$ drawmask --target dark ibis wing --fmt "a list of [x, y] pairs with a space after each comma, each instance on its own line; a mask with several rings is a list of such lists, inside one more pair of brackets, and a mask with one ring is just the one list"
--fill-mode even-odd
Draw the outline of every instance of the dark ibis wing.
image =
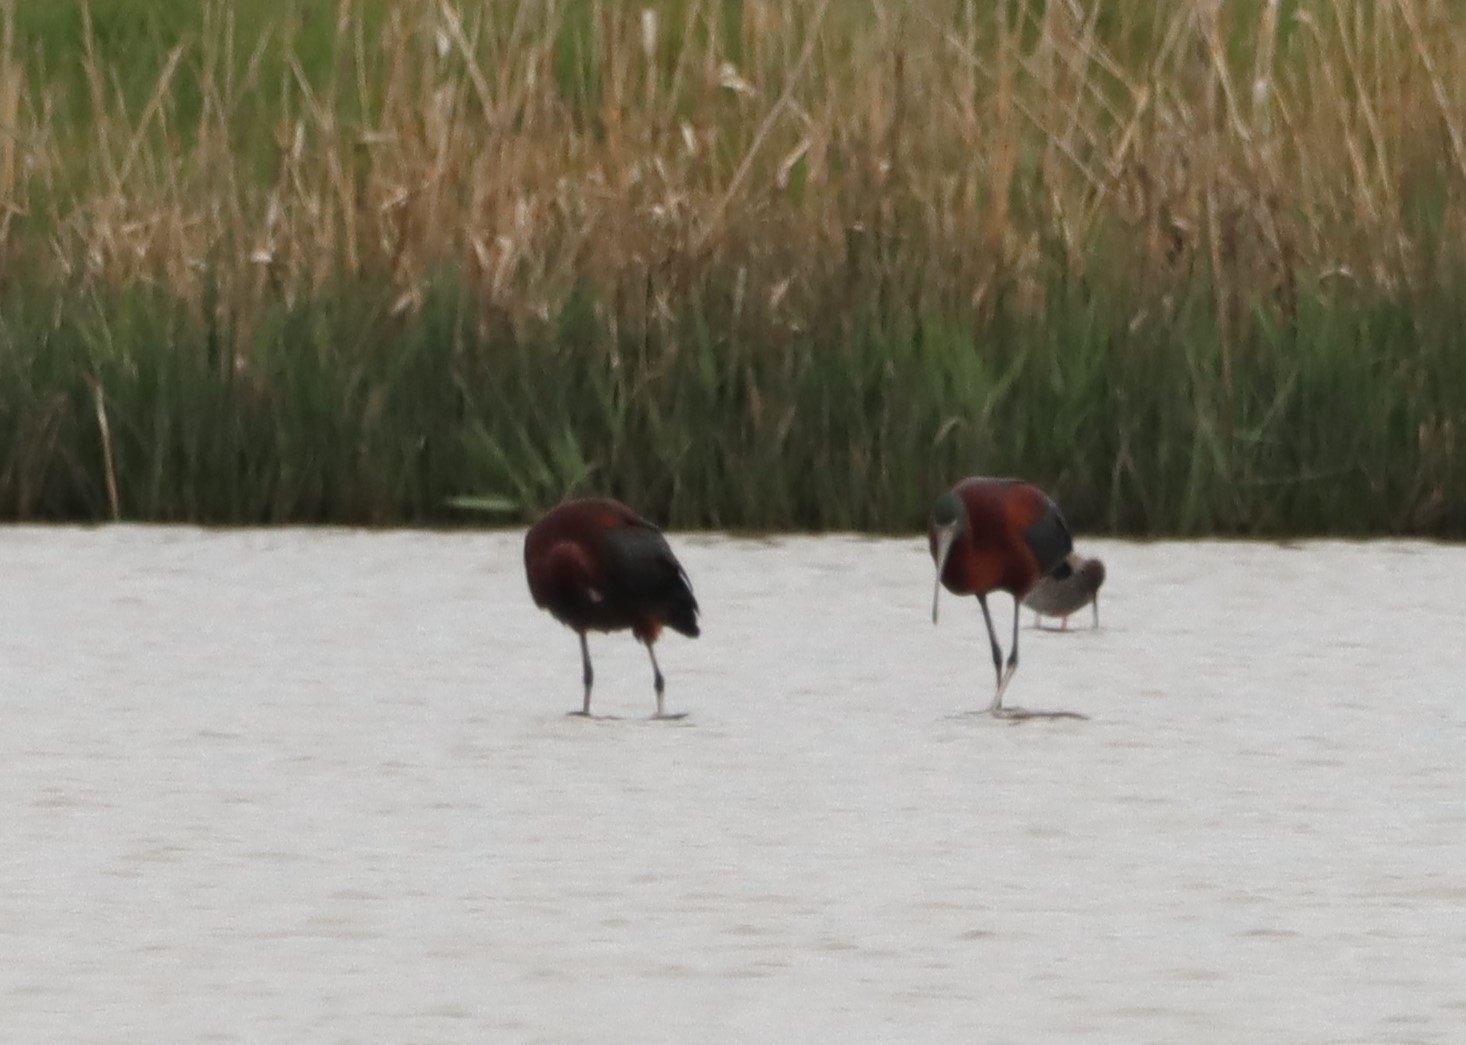
[[1038, 515], [1023, 531], [1024, 540], [1034, 555], [1042, 576], [1054, 575], [1062, 578], [1073, 572], [1066, 560], [1073, 548], [1072, 537], [1066, 522], [1057, 505], [1045, 495], [1035, 490], [1042, 501], [1043, 506]]
[[690, 638], [699, 635], [697, 617], [699, 609], [687, 575], [660, 531], [650, 524], [635, 524], [615, 528], [606, 533], [609, 596], [654, 608], [668, 626]]

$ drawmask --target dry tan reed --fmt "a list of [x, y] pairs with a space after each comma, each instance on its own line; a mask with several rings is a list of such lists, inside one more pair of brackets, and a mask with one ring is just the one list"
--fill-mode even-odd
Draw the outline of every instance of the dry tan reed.
[[[85, 41], [86, 118], [69, 126], [61, 86], [42, 78], [6, 15], [0, 70], [0, 249], [9, 265], [106, 288], [149, 281], [201, 303], [206, 282], [241, 315], [269, 295], [307, 296], [331, 280], [364, 273], [391, 281], [401, 308], [413, 308], [436, 267], [454, 265], [517, 323], [552, 316], [571, 286], [586, 283], [615, 295], [650, 282], [661, 306], [709, 273], [741, 273], [748, 300], [786, 323], [806, 322], [820, 282], [865, 249], [882, 265], [911, 267], [937, 301], [983, 300], [999, 283], [1035, 310], [1055, 265], [1081, 278], [1116, 256], [1147, 287], [1182, 287], [1206, 268], [1227, 313], [1258, 294], [1287, 299], [1300, 279], [1399, 289], [1429, 276], [1421, 235], [1462, 243], [1463, 129], [1466, 38], [1441, 0], [1309, 4], [1280, 27], [1276, 3], [983, 4], [959, 1], [849, 6], [778, 0], [633, 6], [604, 2], [501, 5], [403, 4], [370, 36], [350, 3], [340, 4], [335, 68], [307, 68], [287, 53], [285, 84], [260, 84], [261, 55], [283, 44], [267, 25], [253, 39], [224, 3], [210, 0], [203, 32], [162, 55], [146, 98], [125, 98], [91, 38]], [[280, 100], [268, 113], [248, 103], [262, 89]]]

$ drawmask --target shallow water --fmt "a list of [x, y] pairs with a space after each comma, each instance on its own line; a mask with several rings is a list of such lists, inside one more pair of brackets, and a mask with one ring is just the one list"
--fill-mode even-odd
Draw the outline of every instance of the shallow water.
[[[999, 721], [970, 713], [990, 698], [993, 674], [975, 601], [943, 597], [941, 626], [930, 624], [931, 569], [922, 540], [673, 538], [705, 610], [700, 641], [669, 634], [658, 647], [676, 722], [654, 722], [649, 661], [627, 635], [593, 638], [598, 721], [565, 717], [581, 700], [576, 639], [529, 602], [517, 535], [117, 528], [0, 530], [0, 788], [6, 811], [0, 874], [0, 1040], [129, 1041], [1460, 1041], [1466, 1015], [1466, 653], [1461, 652], [1466, 549], [1422, 544], [1083, 543], [1109, 564], [1099, 631], [1035, 632], [1026, 612], [1010, 705], [1084, 713], [1090, 720]], [[995, 598], [996, 619], [1006, 643], [1011, 604]]]

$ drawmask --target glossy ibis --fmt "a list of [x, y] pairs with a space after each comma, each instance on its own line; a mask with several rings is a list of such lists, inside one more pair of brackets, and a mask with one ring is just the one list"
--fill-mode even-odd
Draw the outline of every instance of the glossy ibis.
[[526, 534], [524, 552], [528, 584], [535, 603], [579, 634], [583, 666], [584, 702], [580, 715], [589, 716], [593, 677], [586, 632], [629, 629], [647, 647], [653, 667], [657, 718], [672, 717], [664, 714], [664, 682], [653, 647], [664, 625], [689, 637], [699, 636], [698, 606], [686, 574], [659, 529], [625, 505], [609, 498], [569, 501], [554, 508], [534, 524]]
[[[1058, 507], [1043, 491], [1028, 483], [1014, 479], [966, 478], [937, 499], [933, 507], [929, 531], [929, 544], [937, 575], [932, 611], [935, 624], [941, 586], [958, 595], [975, 595], [982, 608], [998, 681], [988, 712], [1001, 714], [1001, 698], [1018, 665], [1019, 613], [1022, 599], [1043, 576], [1068, 576], [1067, 556], [1072, 549], [1072, 536]], [[993, 591], [1004, 591], [1014, 598], [1013, 642], [1005, 668], [986, 598]]]

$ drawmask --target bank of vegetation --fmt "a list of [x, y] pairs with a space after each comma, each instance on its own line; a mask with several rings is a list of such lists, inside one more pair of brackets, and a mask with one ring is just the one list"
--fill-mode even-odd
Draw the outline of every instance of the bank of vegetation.
[[436, 524], [468, 518], [453, 497], [486, 496], [511, 523], [573, 492], [612, 491], [673, 527], [915, 529], [940, 488], [962, 474], [1022, 474], [1056, 494], [1079, 530], [1133, 534], [1466, 534], [1466, 78], [1466, 24], [1446, 0], [1284, 2], [679, 0], [644, 5], [588, 0], [512, 3], [211, 0], [34, 5], [5, 0], [0, 28], [0, 518]]

